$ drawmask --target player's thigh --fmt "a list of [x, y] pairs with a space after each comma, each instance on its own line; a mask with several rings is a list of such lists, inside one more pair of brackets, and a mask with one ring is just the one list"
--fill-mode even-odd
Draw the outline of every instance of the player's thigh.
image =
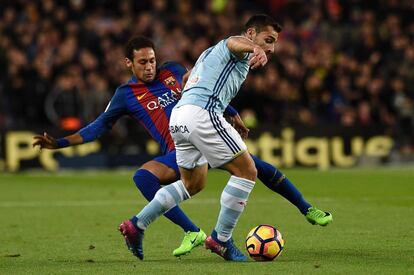
[[191, 144], [186, 144], [186, 146], [179, 146], [176, 150], [177, 164], [179, 168], [181, 179], [190, 195], [194, 195], [203, 189], [205, 185], [208, 166], [207, 161], [200, 151]]
[[247, 147], [236, 130], [226, 121], [222, 115], [217, 114], [205, 111], [205, 114], [202, 122], [197, 129], [191, 136], [191, 141], [204, 156], [213, 168], [220, 167], [241, 155], [247, 151]]
[[170, 133], [174, 141], [176, 151], [176, 155], [177, 165], [186, 169], [192, 169], [196, 167], [201, 166], [207, 163], [207, 161], [202, 154], [190, 140], [190, 136], [194, 133], [196, 128], [198, 127], [199, 121], [198, 119], [201, 108], [191, 105], [185, 105], [173, 110], [170, 119]]

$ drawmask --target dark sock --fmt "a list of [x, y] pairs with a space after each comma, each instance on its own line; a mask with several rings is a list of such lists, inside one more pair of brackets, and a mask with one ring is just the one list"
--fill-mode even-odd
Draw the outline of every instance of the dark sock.
[[303, 197], [299, 190], [298, 190], [288, 178], [277, 169], [275, 167], [253, 155], [252, 155], [256, 168], [258, 172], [258, 178], [270, 189], [276, 192], [281, 195], [297, 207], [301, 213], [305, 215], [310, 207], [312, 207]]

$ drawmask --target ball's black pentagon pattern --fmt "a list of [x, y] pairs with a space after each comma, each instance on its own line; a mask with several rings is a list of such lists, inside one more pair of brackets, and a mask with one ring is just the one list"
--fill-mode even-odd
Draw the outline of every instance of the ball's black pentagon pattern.
[[[254, 260], [259, 261], [269, 261], [273, 260], [279, 256], [283, 248], [283, 244], [278, 238], [278, 233], [277, 229], [270, 225], [259, 225], [249, 232], [246, 241], [246, 248], [249, 254]], [[265, 245], [272, 242], [276, 242], [275, 243], [278, 247], [276, 255], [269, 256], [267, 252], [265, 254], [265, 248], [270, 249]], [[263, 232], [264, 228], [272, 230], [272, 234], [269, 236], [261, 236], [259, 230]], [[280, 237], [281, 239], [281, 234]]]

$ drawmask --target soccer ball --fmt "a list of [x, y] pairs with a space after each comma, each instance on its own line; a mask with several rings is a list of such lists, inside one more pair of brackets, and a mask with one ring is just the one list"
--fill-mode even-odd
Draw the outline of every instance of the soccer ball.
[[281, 234], [277, 229], [270, 225], [260, 225], [253, 228], [248, 234], [246, 240], [246, 248], [251, 258], [257, 261], [271, 261], [275, 259], [280, 255], [282, 250], [284, 246], [284, 241]]

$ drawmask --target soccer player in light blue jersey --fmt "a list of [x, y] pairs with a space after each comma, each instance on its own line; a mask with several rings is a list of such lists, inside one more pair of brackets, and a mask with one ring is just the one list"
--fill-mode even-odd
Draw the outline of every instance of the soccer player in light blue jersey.
[[[137, 123], [142, 124], [148, 132], [160, 146], [163, 154], [144, 164], [136, 172], [133, 177], [134, 182], [146, 199], [152, 200], [161, 186], [174, 182], [179, 178], [179, 169], [176, 163], [176, 156], [175, 147], [168, 129], [169, 120], [173, 107], [177, 104], [179, 94], [187, 76], [186, 68], [175, 62], [167, 62], [157, 68], [155, 51], [153, 43], [145, 37], [135, 37], [128, 42], [125, 51], [126, 66], [130, 68], [133, 75], [129, 81], [118, 88], [105, 111], [94, 121], [76, 133], [59, 139], [54, 138], [46, 133], [34, 137], [35, 141], [33, 145], [41, 148], [56, 149], [92, 141], [109, 131], [119, 118], [125, 115], [133, 117]], [[297, 207], [310, 223], [324, 225], [328, 224], [330, 216], [325, 216], [325, 212], [314, 207], [305, 200], [299, 191], [280, 170], [252, 155], [258, 173], [258, 177], [268, 188], [281, 195]], [[183, 229], [185, 233], [181, 245], [173, 251], [173, 256], [180, 256], [188, 253], [195, 247], [204, 243], [206, 237], [205, 233], [192, 222], [179, 207], [175, 206], [165, 213], [166, 217]], [[229, 105], [224, 113], [235, 122], [234, 127], [243, 133], [247, 130], [236, 111]], [[132, 223], [130, 228], [123, 227], [122, 234], [126, 237], [128, 245], [133, 253], [141, 259], [143, 255], [134, 247], [130, 246], [134, 237], [134, 226]]]
[[234, 228], [246, 204], [249, 195], [254, 186], [257, 174], [254, 163], [240, 135], [223, 117], [223, 112], [231, 100], [235, 97], [249, 70], [263, 66], [267, 63], [267, 55], [274, 53], [275, 47], [281, 27], [274, 19], [266, 15], [256, 15], [249, 19], [241, 36], [233, 36], [221, 41], [201, 54], [190, 75], [180, 102], [173, 109], [170, 120], [170, 132], [173, 138], [176, 150], [176, 156], [181, 176], [180, 180], [162, 188], [156, 193], [154, 198], [139, 214], [121, 224], [121, 231], [128, 231], [132, 224], [136, 231], [131, 237], [125, 236], [129, 244], [142, 255], [142, 242], [145, 229], [158, 217], [181, 202], [188, 199], [202, 190], [206, 182], [208, 163], [213, 167], [220, 167], [228, 171], [232, 174], [221, 196], [221, 208], [216, 226], [211, 235], [206, 239], [206, 247], [226, 259], [232, 261], [245, 261], [246, 257], [235, 246], [231, 237]]

